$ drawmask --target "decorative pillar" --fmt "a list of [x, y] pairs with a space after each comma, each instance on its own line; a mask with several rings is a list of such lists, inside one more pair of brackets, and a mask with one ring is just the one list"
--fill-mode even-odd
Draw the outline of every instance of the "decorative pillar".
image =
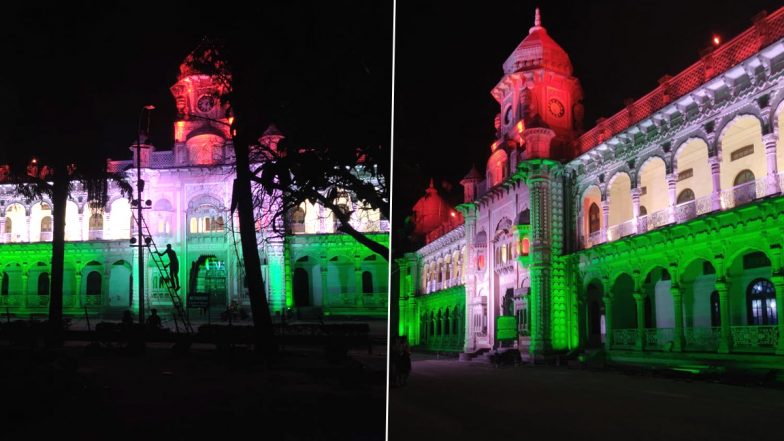
[[639, 187], [631, 188], [631, 194], [633, 207], [633, 216], [634, 220], [632, 228], [633, 228], [633, 233], [636, 234], [638, 233], [639, 212], [640, 202], [640, 191]]
[[633, 292], [633, 297], [635, 301], [636, 307], [637, 329], [637, 338], [635, 344], [635, 349], [642, 351], [644, 347], [645, 335], [645, 294], [639, 291]]
[[21, 291], [23, 301], [23, 305], [26, 309], [29, 303], [28, 298], [28, 286], [29, 270], [26, 268], [24, 268], [21, 273], [22, 282]]
[[31, 232], [31, 217], [28, 213], [25, 218], [25, 235], [23, 239], [24, 242], [29, 243], [30, 243], [32, 239]]
[[5, 231], [6, 217], [4, 216], [0, 216], [0, 243], [1, 243], [5, 242], [4, 237], [5, 239]]
[[717, 281], [715, 284], [715, 288], [719, 295], [720, 317], [721, 322], [720, 337], [718, 352], [721, 353], [729, 353], [731, 344], [730, 313], [729, 315], [728, 293], [727, 284], [723, 281]]
[[607, 195], [606, 199], [601, 201], [602, 218], [601, 233], [601, 238], [602, 242], [606, 242], [608, 238], [607, 235], [609, 219], [609, 209], [610, 199]]
[[776, 300], [777, 310], [778, 343], [776, 349], [776, 354], [784, 355], [784, 317], [782, 317], [781, 312], [784, 306], [784, 274], [777, 274], [772, 276], [772, 283], [774, 284]]
[[74, 291], [72, 295], [72, 307], [77, 308], [81, 308], [81, 283], [82, 275], [80, 269], [75, 269], [74, 276], [75, 276], [74, 285]]
[[84, 232], [85, 232], [86, 227], [84, 224], [84, 213], [79, 211], [78, 215], [79, 235], [79, 240], [85, 240]]
[[780, 193], [781, 191], [779, 183], [777, 165], [777, 141], [778, 135], [775, 133], [770, 133], [762, 136], [765, 149], [767, 164], [767, 188], [766, 195], [771, 195]]
[[720, 162], [718, 156], [711, 156], [709, 159], [710, 171], [711, 169], [712, 182], [711, 207], [714, 212], [722, 209], [721, 200], [721, 192], [720, 169]]
[[330, 296], [328, 286], [328, 261], [325, 256], [321, 261], [321, 280], [322, 300], [322, 304], [325, 310], [327, 310], [330, 304]]
[[676, 197], [676, 190], [677, 176], [675, 172], [673, 172], [666, 175], [666, 181], [668, 189], [669, 202], [670, 212], [668, 217], [670, 223], [674, 223], [677, 221], [675, 208], [677, 200]]
[[354, 261], [355, 290], [354, 299], [355, 306], [362, 306], [364, 302], [364, 296], [362, 282], [362, 275], [361, 260], [357, 258]]
[[604, 303], [605, 311], [605, 346], [608, 351], [611, 349], [613, 342], [613, 309], [612, 296], [609, 294], [605, 294], [602, 298]]
[[670, 291], [673, 300], [674, 318], [674, 339], [673, 350], [676, 352], [682, 352], [684, 345], [683, 313], [682, 295], [679, 285], [670, 285]]
[[[475, 225], [476, 219], [476, 208], [474, 204], [468, 203], [457, 206], [464, 218], [464, 223], [466, 242], [466, 255], [464, 256], [465, 286], [466, 298], [463, 325], [464, 323], [464, 340], [463, 353], [471, 353], [476, 351], [476, 338], [471, 318], [475, 309], [481, 304], [481, 299], [476, 297], [475, 270], [476, 272], [476, 254], [474, 248]], [[421, 310], [416, 312], [421, 315]]]

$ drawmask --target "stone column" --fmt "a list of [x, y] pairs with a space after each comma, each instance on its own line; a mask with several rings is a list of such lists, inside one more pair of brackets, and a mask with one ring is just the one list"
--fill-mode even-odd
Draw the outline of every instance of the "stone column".
[[784, 275], [780, 274], [777, 274], [772, 276], [772, 281], [774, 285], [775, 291], [777, 310], [777, 314], [778, 342], [776, 349], [776, 354], [784, 355], [784, 318], [781, 313], [784, 305]]
[[601, 238], [602, 242], [606, 242], [608, 238], [607, 236], [609, 219], [609, 209], [610, 199], [608, 195], [605, 200], [601, 201], [602, 218], [601, 233]]
[[717, 281], [715, 284], [715, 288], [719, 295], [720, 316], [721, 324], [720, 339], [718, 352], [723, 353], [729, 353], [731, 345], [731, 337], [730, 320], [728, 298], [728, 291], [726, 283], [722, 281]]
[[[476, 305], [481, 299], [476, 298], [475, 276], [476, 266], [476, 261], [474, 244], [476, 213], [473, 205], [465, 204], [460, 206], [460, 210], [464, 217], [464, 223], [466, 242], [466, 255], [464, 256], [465, 286], [466, 297], [465, 301], [464, 332], [464, 342], [463, 353], [470, 353], [476, 351], [476, 340], [471, 318]], [[421, 310], [416, 312], [421, 315]]]
[[355, 292], [354, 296], [355, 298], [354, 304], [357, 306], [362, 306], [364, 303], [364, 299], [363, 286], [362, 282], [363, 280], [362, 275], [361, 260], [355, 258], [354, 264], [355, 286]]
[[674, 338], [673, 351], [682, 353], [684, 345], [683, 313], [682, 294], [679, 286], [671, 285], [670, 290], [673, 300], [674, 320]]
[[605, 347], [608, 352], [611, 348], [613, 343], [613, 309], [612, 296], [608, 294], [605, 294], [602, 299], [604, 303], [605, 311]]
[[712, 182], [711, 207], [713, 211], [721, 210], [721, 192], [720, 169], [720, 162], [718, 156], [709, 156], [709, 162], [712, 178]]
[[5, 237], [5, 228], [6, 220], [5, 216], [0, 216], [0, 243], [6, 242], [2, 239]]
[[28, 296], [28, 288], [29, 270], [26, 268], [24, 268], [21, 273], [22, 283], [21, 289], [22, 299], [22, 304], [25, 308], [29, 305]]
[[72, 296], [72, 307], [77, 308], [81, 308], [81, 281], [82, 277], [81, 270], [75, 268], [74, 292]]
[[28, 215], [25, 218], [25, 235], [23, 239], [24, 242], [29, 243], [30, 243], [32, 239], [31, 230], [31, 217], [32, 216]]
[[633, 206], [633, 216], [634, 220], [632, 228], [633, 228], [633, 233], [636, 234], [638, 233], [639, 212], [640, 202], [640, 191], [639, 187], [631, 188], [631, 194]]
[[321, 279], [322, 301], [322, 305], [326, 312], [330, 303], [330, 296], [328, 287], [327, 282], [328, 284], [328, 262], [326, 258], [321, 259]]
[[104, 215], [103, 226], [101, 233], [101, 238], [105, 240], [108, 239], [115, 239], [117, 232], [111, 230], [111, 213], [107, 211]]
[[79, 240], [84, 240], [86, 239], [84, 235], [85, 230], [86, 228], [84, 224], [84, 214], [83, 212], [79, 212], [78, 216], [79, 234]]
[[767, 188], [766, 195], [771, 195], [780, 193], [781, 189], [779, 183], [777, 165], [777, 141], [778, 135], [775, 133], [770, 133], [762, 136], [765, 149], [767, 164]]
[[637, 337], [635, 347], [638, 351], [642, 351], [644, 347], [645, 335], [645, 294], [639, 291], [633, 292], [633, 297], [635, 301], [636, 307], [637, 329]]
[[673, 223], [677, 222], [675, 206], [677, 201], [676, 190], [677, 176], [675, 172], [666, 175], [666, 181], [668, 189], [669, 205], [670, 209], [669, 218], [670, 223]]

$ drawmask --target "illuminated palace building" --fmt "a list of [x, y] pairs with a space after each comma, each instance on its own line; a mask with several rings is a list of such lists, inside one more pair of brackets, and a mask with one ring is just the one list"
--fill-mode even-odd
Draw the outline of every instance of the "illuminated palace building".
[[616, 362], [705, 360], [784, 365], [784, 323], [778, 310], [784, 302], [784, 127], [784, 8], [772, 14], [755, 16], [754, 25], [735, 38], [704, 53], [700, 60], [675, 76], [663, 76], [658, 87], [589, 130], [582, 131], [582, 93], [568, 56], [542, 26], [538, 11], [533, 28], [503, 64], [504, 75], [491, 91], [501, 110], [495, 121], [496, 133], [484, 176], [472, 169], [462, 181], [465, 202], [452, 210], [431, 187], [414, 209], [414, 222], [427, 239], [425, 246], [401, 259], [400, 332], [425, 349], [461, 351], [464, 358], [493, 347], [517, 347], [534, 359], [594, 348]]
[[[207, 293], [214, 310], [223, 310], [235, 300], [239, 306], [249, 305], [241, 268], [237, 221], [229, 212], [234, 175], [234, 153], [229, 130], [226, 106], [217, 99], [222, 84], [215, 78], [193, 70], [183, 62], [177, 82], [171, 89], [180, 115], [174, 123], [175, 135], [173, 150], [158, 150], [142, 140], [141, 170], [146, 186], [141, 198], [152, 202], [144, 217], [157, 247], [162, 251], [169, 242], [178, 255], [180, 294]], [[291, 213], [288, 234], [282, 237], [262, 227], [257, 233], [265, 283], [273, 313], [288, 308], [306, 309], [313, 315], [386, 316], [387, 292], [387, 263], [346, 234], [336, 233], [336, 224], [330, 212], [318, 205], [306, 205]], [[78, 187], [69, 199], [66, 212], [65, 240], [64, 313], [82, 315], [85, 310], [106, 315], [138, 306], [137, 257], [128, 240], [135, 232], [130, 201], [122, 196], [118, 188], [111, 187], [108, 205], [96, 207]], [[18, 316], [46, 314], [48, 305], [52, 226], [51, 201], [29, 201], [16, 194], [13, 185], [0, 185], [0, 273], [2, 277], [0, 308]], [[388, 242], [388, 223], [370, 210], [357, 210], [347, 193], [340, 202], [358, 215], [352, 215], [352, 225], [375, 241]], [[145, 294], [149, 307], [165, 309], [172, 306], [164, 280], [148, 254], [145, 275]], [[108, 161], [108, 170], [118, 172], [128, 170], [135, 187], [136, 143], [132, 160]], [[272, 125], [258, 141], [274, 149], [282, 136]]]

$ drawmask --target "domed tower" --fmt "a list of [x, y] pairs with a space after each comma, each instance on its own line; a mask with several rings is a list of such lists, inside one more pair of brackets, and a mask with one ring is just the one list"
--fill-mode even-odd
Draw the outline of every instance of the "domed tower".
[[[496, 118], [498, 145], [517, 144], [525, 151], [520, 159], [544, 158], [555, 159], [565, 159], [566, 151], [564, 147], [570, 143], [582, 129], [583, 110], [582, 105], [582, 90], [578, 80], [572, 75], [573, 69], [568, 55], [549, 35], [542, 25], [540, 12], [537, 7], [535, 15], [534, 26], [530, 28], [528, 34], [503, 64], [504, 76], [491, 92], [500, 106], [500, 113]], [[532, 151], [525, 146], [524, 130], [530, 126], [551, 128], [556, 134], [549, 147], [542, 150]]]
[[177, 116], [175, 123], [175, 162], [177, 166], [199, 165], [210, 166], [233, 162], [234, 155], [231, 143], [230, 125], [232, 120], [231, 110], [228, 102], [221, 102], [220, 98], [226, 94], [230, 88], [231, 76], [215, 45], [205, 41], [185, 58], [181, 65], [177, 83], [170, 88], [176, 102]]
[[424, 236], [426, 235], [444, 223], [449, 221], [451, 213], [455, 211], [452, 208], [438, 193], [433, 184], [432, 178], [429, 186], [426, 190], [426, 194], [417, 201], [413, 208], [414, 215], [412, 219], [415, 227], [414, 234]]

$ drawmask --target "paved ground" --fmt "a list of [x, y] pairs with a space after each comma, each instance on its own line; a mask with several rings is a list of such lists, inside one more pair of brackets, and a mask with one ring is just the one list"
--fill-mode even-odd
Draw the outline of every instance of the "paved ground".
[[0, 427], [5, 438], [36, 439], [52, 433], [63, 439], [227, 439], [324, 440], [384, 440], [386, 347], [375, 347], [372, 355], [360, 350], [350, 353], [350, 359], [337, 363], [327, 362], [322, 348], [289, 347], [270, 364], [261, 362], [250, 354], [241, 350], [229, 355], [218, 354], [210, 345], [199, 345], [187, 356], [174, 356], [167, 345], [150, 343], [145, 354], [137, 356], [109, 353], [86, 355], [83, 343], [70, 343], [65, 348], [52, 351], [0, 345]]
[[784, 390], [660, 378], [607, 371], [590, 371], [559, 367], [529, 366], [498, 368], [483, 364], [445, 359], [423, 359], [419, 355], [414, 362], [407, 386], [390, 390], [389, 440], [474, 440], [497, 439], [522, 440], [540, 436], [550, 439], [579, 440], [756, 440], [777, 438], [784, 415]]

